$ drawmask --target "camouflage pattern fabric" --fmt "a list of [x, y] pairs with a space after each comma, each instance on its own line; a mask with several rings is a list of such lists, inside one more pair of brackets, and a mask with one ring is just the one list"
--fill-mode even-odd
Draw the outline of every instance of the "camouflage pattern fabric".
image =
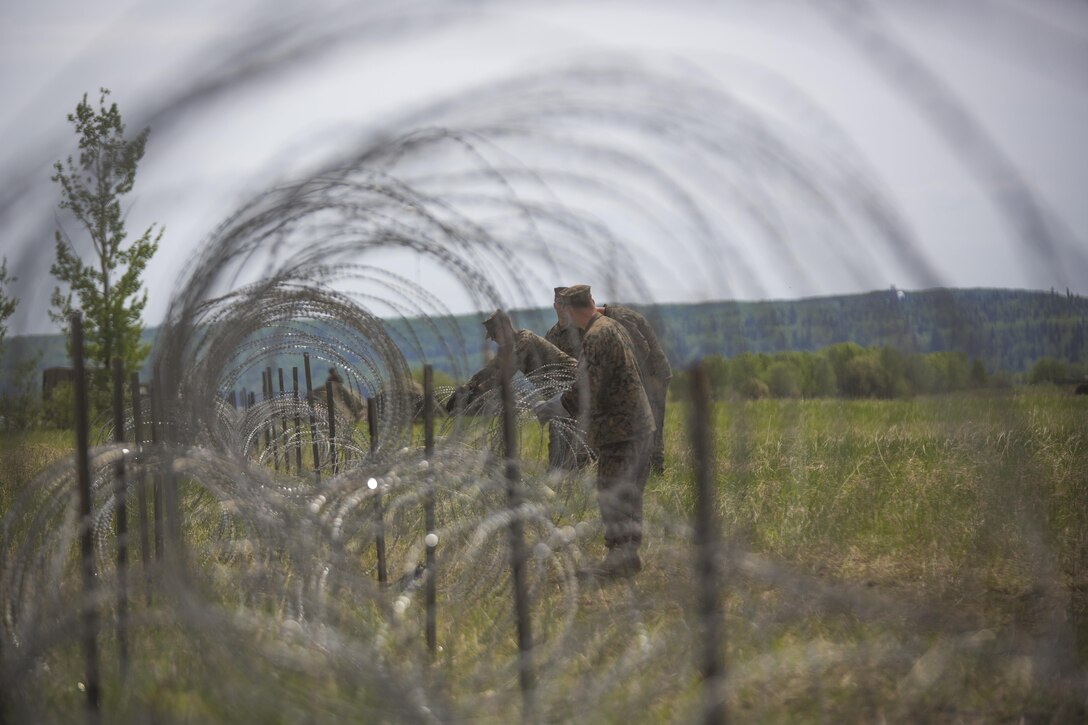
[[650, 464], [654, 471], [662, 473], [664, 465], [664, 428], [665, 406], [669, 383], [672, 373], [667, 357], [652, 326], [644, 315], [626, 306], [609, 304], [604, 306], [604, 315], [620, 322], [631, 337], [635, 344], [647, 397], [654, 414], [656, 428], [650, 451]]
[[[549, 431], [549, 466], [554, 469], [567, 469], [571, 470], [584, 468], [591, 462], [590, 456], [583, 451], [577, 453], [566, 445], [563, 434], [553, 426]], [[557, 321], [545, 334], [545, 339], [566, 354], [575, 359], [580, 358], [582, 340], [584, 332], [572, 323], [564, 327]]]
[[558, 322], [545, 333], [545, 339], [563, 352], [575, 359], [579, 358], [581, 354], [582, 339], [584, 335], [583, 331], [572, 324], [562, 327]]
[[598, 452], [597, 494], [604, 530], [604, 539], [608, 549], [626, 548], [636, 554], [641, 543], [642, 532], [643, 495], [648, 476], [649, 438], [643, 437], [601, 446]]
[[[652, 470], [661, 473], [664, 468], [664, 442], [663, 438], [666, 400], [671, 373], [671, 367], [652, 325], [641, 313], [621, 305], [609, 304], [604, 306], [602, 314], [621, 323], [631, 339], [648, 400], [652, 409], [656, 428], [650, 450], [650, 463]], [[580, 357], [584, 332], [573, 325], [562, 327], [558, 322], [547, 331], [545, 338], [559, 349], [576, 359]]]
[[646, 386], [647, 398], [653, 413], [656, 428], [649, 446], [649, 465], [654, 472], [660, 474], [664, 472], [664, 438], [663, 438], [666, 402], [668, 387], [667, 381], [664, 385], [655, 384]]
[[[564, 366], [574, 372], [577, 361], [543, 338], [527, 330], [517, 330], [515, 334], [514, 352], [512, 363], [515, 371], [519, 370], [527, 375], [545, 366], [552, 365]], [[469, 406], [481, 395], [498, 386], [501, 376], [501, 357], [497, 356], [452, 395], [445, 408], [452, 413], [458, 405]], [[583, 458], [578, 458], [571, 448], [571, 443], [553, 426], [549, 425], [549, 467], [561, 469], [575, 468]]]
[[635, 341], [634, 331], [638, 331], [638, 335], [646, 344], [645, 356], [642, 360], [642, 368], [648, 378], [666, 383], [671, 379], [672, 373], [667, 357], [649, 320], [640, 313], [630, 308], [619, 305], [609, 304], [604, 306], [603, 310], [604, 315], [621, 323]]
[[587, 323], [582, 348], [582, 355], [578, 362], [576, 382], [563, 396], [562, 401], [565, 409], [583, 421], [589, 444], [595, 448], [619, 442], [639, 439], [651, 435], [655, 429], [653, 414], [647, 399], [630, 337], [619, 323], [596, 312]]
[[[513, 369], [527, 375], [538, 369], [548, 365], [559, 365], [568, 367], [572, 370], [576, 367], [577, 361], [543, 338], [528, 330], [521, 329], [514, 333], [515, 338], [513, 360]], [[496, 355], [487, 365], [470, 378], [463, 388], [472, 396], [478, 395], [497, 386], [500, 380], [501, 357]]]

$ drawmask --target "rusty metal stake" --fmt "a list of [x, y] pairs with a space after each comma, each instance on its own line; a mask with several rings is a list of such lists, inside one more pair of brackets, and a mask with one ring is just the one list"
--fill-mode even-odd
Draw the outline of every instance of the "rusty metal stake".
[[98, 723], [100, 716], [100, 684], [97, 646], [98, 618], [94, 603], [95, 593], [91, 486], [89, 452], [89, 427], [87, 373], [85, 365], [82, 315], [81, 311], [74, 311], [69, 317], [71, 349], [75, 379], [74, 383], [76, 438], [76, 456], [79, 502], [79, 535], [80, 543], [83, 599], [81, 603], [82, 646], [84, 656], [87, 717], [89, 723]]
[[[122, 679], [126, 679], [128, 672], [128, 603], [127, 580], [128, 557], [127, 508], [127, 486], [125, 464], [125, 453], [115, 466], [115, 483], [114, 500], [116, 516], [117, 560], [117, 598], [118, 614], [117, 627], [119, 664]], [[114, 440], [118, 443], [124, 443], [125, 439], [123, 399], [124, 401], [124, 371], [123, 362], [120, 357], [114, 357], [112, 361]]]
[[[274, 418], [269, 414], [267, 419], [266, 430], [266, 448], [270, 448], [272, 452], [274, 467], [275, 471], [279, 472], [279, 459]], [[274, 397], [272, 371], [271, 367], [267, 367], [265, 373], [266, 386], [265, 391], [265, 402], [270, 404]], [[266, 404], [266, 411], [271, 409]]]
[[282, 368], [278, 368], [278, 377], [279, 403], [281, 406], [281, 445], [283, 449], [283, 457], [285, 473], [290, 473], [290, 454], [288, 448], [288, 425], [286, 416], [282, 412], [282, 406], [285, 398], [284, 377], [284, 372]]
[[320, 459], [318, 445], [314, 398], [312, 386], [312, 382], [309, 353], [304, 353], [304, 369], [309, 411], [310, 431], [311, 435], [313, 462], [313, 468], [318, 484], [320, 481]]
[[301, 422], [299, 407], [300, 398], [299, 395], [299, 385], [298, 366], [292, 367], [292, 387], [295, 407], [294, 426], [296, 465], [296, 474], [301, 477], [303, 472], [302, 465]]
[[693, 402], [690, 427], [695, 471], [696, 500], [695, 505], [694, 539], [696, 551], [696, 574], [698, 586], [698, 610], [702, 625], [702, 672], [705, 702], [703, 722], [709, 724], [725, 723], [726, 717], [723, 686], [725, 671], [721, 653], [724, 636], [718, 592], [720, 574], [718, 564], [719, 534], [716, 520], [713, 481], [714, 450], [711, 432], [709, 383], [706, 371], [700, 362], [691, 368], [691, 393]]
[[504, 346], [499, 349], [500, 361], [500, 388], [502, 403], [504, 455], [508, 505], [511, 515], [509, 530], [511, 550], [511, 568], [514, 591], [514, 603], [517, 626], [517, 637], [519, 652], [519, 681], [522, 693], [524, 721], [535, 721], [533, 702], [535, 683], [531, 654], [532, 646], [531, 620], [526, 575], [527, 555], [523, 524], [519, 510], [522, 503], [522, 496], [517, 445], [517, 424], [512, 385], [513, 365], [510, 346]]
[[[164, 558], [165, 540], [163, 518], [163, 504], [162, 497], [163, 485], [162, 476], [157, 467], [153, 477], [152, 505], [153, 515], [155, 560], [160, 565]], [[154, 379], [149, 387], [150, 397], [150, 412], [151, 420], [150, 425], [151, 443], [160, 456], [159, 446], [161, 441], [160, 418], [162, 413], [159, 397], [159, 391]]]
[[[137, 489], [138, 524], [140, 531], [141, 564], [144, 575], [145, 595], [147, 603], [151, 604], [151, 584], [150, 555], [147, 489], [145, 472], [138, 468]], [[139, 374], [135, 372], [131, 374], [129, 386], [133, 409], [134, 444], [138, 459], [143, 457], [142, 447], [144, 442], [142, 435], [142, 402], [140, 392]]]
[[328, 428], [329, 456], [332, 475], [338, 474], [338, 466], [336, 446], [335, 440], [336, 436], [336, 427], [334, 399], [334, 387], [331, 380], [327, 380], [325, 386], [327, 406]]
[[[381, 490], [377, 488], [375, 498], [376, 540], [377, 572], [379, 585], [385, 585], [388, 580], [386, 564], [386, 559], [384, 529], [384, 511]], [[377, 400], [370, 396], [367, 400], [368, 427], [370, 439], [370, 451], [371, 461], [374, 461], [378, 447]]]
[[[426, 609], [426, 639], [428, 648], [433, 658], [437, 651], [436, 580], [436, 554], [437, 542], [430, 537], [437, 536], [433, 479], [433, 471], [429, 467], [428, 474], [429, 481], [424, 499], [426, 568], [425, 595]], [[428, 364], [423, 367], [424, 409], [424, 453], [429, 465], [433, 465], [434, 443], [433, 398], [433, 367]]]

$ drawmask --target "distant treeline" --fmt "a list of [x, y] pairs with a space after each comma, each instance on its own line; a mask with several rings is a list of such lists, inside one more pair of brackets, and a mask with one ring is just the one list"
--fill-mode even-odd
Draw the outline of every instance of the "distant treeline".
[[[959, 353], [969, 372], [991, 376], [1002, 373], [1027, 375], [1040, 360], [1049, 360], [1073, 375], [1088, 362], [1088, 299], [1068, 293], [981, 289], [934, 289], [912, 293], [893, 289], [863, 294], [797, 300], [639, 306], [660, 332], [663, 346], [677, 370], [705, 357], [736, 358], [745, 354], [823, 351], [846, 342], [865, 348], [893, 348], [913, 366], [933, 353]], [[423, 324], [411, 319], [389, 321], [389, 330], [413, 370], [427, 361], [454, 379], [465, 379], [484, 362], [482, 315], [464, 315]], [[0, 365], [4, 386], [13, 381], [17, 363], [37, 357], [37, 369], [68, 365], [63, 337], [54, 335], [11, 337]], [[512, 311], [516, 324], [542, 334], [555, 320], [551, 308]], [[260, 389], [259, 370], [238, 384]], [[940, 383], [919, 378], [911, 383], [920, 392]], [[287, 366], [301, 364], [292, 358], [270, 363]], [[143, 338], [153, 340], [156, 330], [148, 329]], [[859, 361], [852, 368], [869, 364]]]
[[[896, 398], [953, 392], [988, 387], [1010, 387], [1015, 377], [1006, 371], [990, 374], [980, 359], [969, 360], [962, 352], [909, 353], [890, 346], [878, 348], [864, 348], [854, 343], [840, 343], [815, 352], [741, 353], [730, 358], [707, 356], [703, 361], [713, 395], [718, 398], [814, 398], [835, 397], [866, 398]], [[1086, 366], [1068, 365], [1050, 358], [1043, 358], [1035, 364], [1029, 374], [1017, 377], [1032, 383], [1059, 382], [1074, 376], [1081, 377], [1086, 373]], [[688, 371], [682, 370], [674, 374], [672, 394], [682, 398], [689, 395]]]
[[1068, 293], [980, 289], [937, 289], [906, 293], [893, 289], [865, 294], [786, 301], [746, 302], [719, 302], [700, 305], [664, 305], [652, 309], [663, 335], [663, 342], [673, 362], [683, 365], [709, 355], [732, 357], [745, 353], [776, 353], [790, 351], [817, 351], [839, 343], [851, 342], [866, 348], [892, 347], [904, 353], [957, 352], [980, 362], [988, 372], [1027, 373], [1038, 360], [1049, 357], [1067, 364], [1088, 363], [1088, 299]]

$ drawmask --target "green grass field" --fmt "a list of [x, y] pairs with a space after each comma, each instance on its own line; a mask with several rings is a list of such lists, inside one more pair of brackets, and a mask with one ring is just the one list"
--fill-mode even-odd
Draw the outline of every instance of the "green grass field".
[[[714, 404], [718, 512], [724, 543], [721, 586], [726, 708], [736, 720], [757, 722], [905, 722], [1082, 721], [1088, 704], [1088, 401], [1049, 390], [1022, 390], [897, 401], [773, 400]], [[101, 642], [107, 719], [220, 721], [401, 720], [409, 710], [387, 666], [425, 681], [432, 696], [476, 721], [503, 722], [520, 716], [504, 525], [491, 525], [503, 499], [464, 485], [438, 497], [444, 557], [439, 577], [438, 655], [432, 663], [422, 646], [420, 594], [400, 617], [389, 617], [398, 595], [368, 589], [375, 573], [371, 537], [345, 535], [335, 561], [349, 563], [322, 616], [296, 612], [294, 589], [311, 586], [294, 545], [308, 534], [304, 524], [285, 517], [278, 545], [241, 522], [224, 535], [223, 494], [191, 483], [183, 487], [184, 527], [202, 601], [189, 612], [133, 603], [133, 674], [121, 688], [108, 602]], [[527, 527], [531, 547], [555, 540], [554, 527], [581, 526], [588, 532], [575, 553], [563, 548], [532, 570], [537, 709], [546, 720], [680, 722], [697, 718], [702, 704], [697, 656], [701, 642], [689, 528], [693, 496], [684, 407], [672, 405], [666, 424], [667, 468], [647, 486], [644, 570], [632, 583], [574, 587], [563, 577], [563, 563], [603, 553], [590, 480], [548, 478], [540, 472], [544, 437], [534, 422], [523, 425], [521, 438], [528, 497], [547, 513]], [[47, 720], [66, 719], [81, 708], [80, 657], [71, 622], [60, 621], [56, 636], [0, 704], [16, 701]], [[40, 471], [69, 454], [70, 432], [40, 432], [0, 441], [0, 505], [8, 512]], [[386, 512], [394, 576], [420, 556], [415, 498]], [[59, 587], [76, 595], [75, 546]], [[4, 532], [23, 542], [19, 519], [7, 517]], [[338, 596], [336, 592], [375, 592], [370, 597]]]

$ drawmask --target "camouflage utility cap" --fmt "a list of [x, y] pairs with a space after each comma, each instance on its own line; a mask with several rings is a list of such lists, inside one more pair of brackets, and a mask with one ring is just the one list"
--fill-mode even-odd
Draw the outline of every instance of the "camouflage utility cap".
[[591, 289], [589, 285], [575, 285], [566, 288], [563, 292], [559, 294], [559, 301], [563, 304], [579, 307], [585, 307], [592, 304], [592, 300]]
[[559, 286], [554, 288], [554, 299], [557, 303], [560, 301], [563, 294], [569, 287], [563, 286]]

